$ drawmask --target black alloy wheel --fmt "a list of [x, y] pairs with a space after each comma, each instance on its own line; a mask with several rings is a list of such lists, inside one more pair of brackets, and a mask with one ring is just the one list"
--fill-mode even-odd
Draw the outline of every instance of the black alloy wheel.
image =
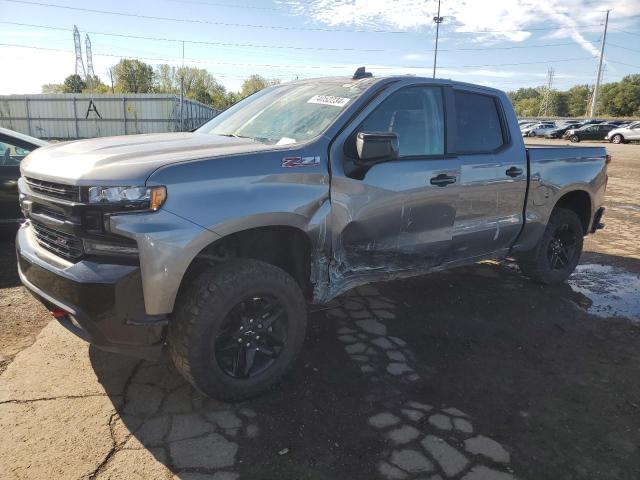
[[260, 375], [273, 366], [285, 346], [287, 339], [286, 335], [288, 318], [284, 307], [276, 297], [269, 295], [262, 295], [249, 297], [239, 302], [231, 309], [222, 322], [219, 333], [214, 339], [214, 346], [213, 350], [216, 362], [224, 373], [236, 379], [249, 378]]
[[563, 270], [572, 263], [576, 254], [578, 245], [576, 232], [573, 231], [567, 222], [556, 229], [551, 240], [548, 245], [547, 252], [547, 257], [551, 270]]

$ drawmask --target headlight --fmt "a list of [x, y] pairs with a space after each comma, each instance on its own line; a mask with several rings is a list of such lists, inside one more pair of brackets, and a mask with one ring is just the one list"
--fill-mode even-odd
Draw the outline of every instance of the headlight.
[[96, 255], [138, 255], [138, 250], [136, 244], [127, 245], [103, 242], [90, 239], [83, 239], [84, 253]]
[[167, 196], [166, 187], [162, 186], [148, 187], [110, 187], [97, 186], [88, 188], [88, 198], [90, 203], [97, 204], [117, 204], [130, 206], [139, 209], [148, 209], [152, 211], [158, 210], [165, 201]]

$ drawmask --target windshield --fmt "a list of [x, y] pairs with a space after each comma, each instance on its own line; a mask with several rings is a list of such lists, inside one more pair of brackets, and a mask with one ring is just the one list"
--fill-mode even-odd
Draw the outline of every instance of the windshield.
[[364, 91], [358, 82], [336, 81], [334, 82], [286, 84], [267, 88], [245, 99], [222, 113], [198, 129], [198, 133], [249, 138], [262, 143], [282, 145], [301, 143], [319, 136], [355, 98]]

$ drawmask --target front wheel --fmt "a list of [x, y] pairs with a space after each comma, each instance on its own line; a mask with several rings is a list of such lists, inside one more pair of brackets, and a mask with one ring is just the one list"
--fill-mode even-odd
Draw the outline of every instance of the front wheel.
[[177, 302], [175, 311], [170, 321], [168, 336], [170, 354], [177, 369], [190, 383], [204, 394], [226, 401], [238, 401], [257, 395], [274, 386], [291, 367], [303, 344], [307, 321], [306, 303], [300, 288], [290, 275], [276, 266], [256, 260], [238, 259], [216, 265], [187, 285]]
[[574, 135], [570, 136], [570, 141], [573, 143], [578, 143], [580, 140], [578, 136], [577, 135]]
[[615, 144], [619, 144], [623, 143], [623, 139], [622, 135], [618, 134], [616, 134], [611, 138], [611, 142]]
[[525, 275], [543, 284], [556, 284], [565, 281], [573, 272], [579, 261], [582, 252], [584, 233], [582, 223], [574, 211], [562, 208], [556, 208], [552, 214], [543, 235], [538, 244], [532, 251], [523, 253], [516, 257], [519, 267]]

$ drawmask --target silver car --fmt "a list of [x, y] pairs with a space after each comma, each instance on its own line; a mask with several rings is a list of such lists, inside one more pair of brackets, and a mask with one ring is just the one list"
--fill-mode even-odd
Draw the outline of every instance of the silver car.
[[606, 139], [615, 144], [626, 143], [633, 141], [640, 141], [640, 121], [624, 126], [610, 131], [607, 135]]

